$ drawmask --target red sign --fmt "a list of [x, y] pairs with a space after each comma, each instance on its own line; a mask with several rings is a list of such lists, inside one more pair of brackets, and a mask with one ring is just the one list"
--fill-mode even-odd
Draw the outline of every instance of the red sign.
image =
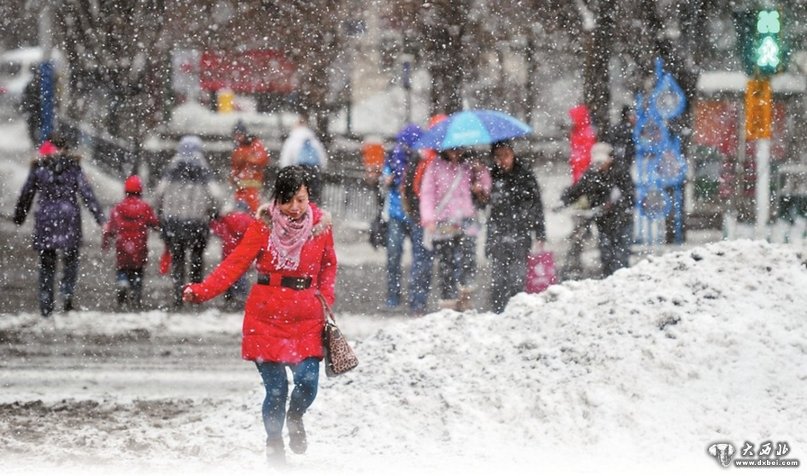
[[203, 52], [200, 64], [200, 81], [202, 89], [208, 91], [216, 91], [223, 88], [229, 88], [238, 93], [271, 93], [288, 94], [296, 90], [296, 65], [286, 58], [281, 52], [274, 50], [249, 50], [242, 52]]

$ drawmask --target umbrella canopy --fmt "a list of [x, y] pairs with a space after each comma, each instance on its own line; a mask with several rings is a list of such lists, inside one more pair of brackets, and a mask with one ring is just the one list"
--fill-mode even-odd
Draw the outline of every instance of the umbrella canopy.
[[407, 124], [397, 133], [396, 138], [396, 142], [403, 143], [410, 147], [414, 147], [421, 137], [423, 136], [424, 132], [420, 127], [414, 124]]
[[435, 125], [424, 134], [417, 144], [417, 148], [435, 149], [441, 151], [454, 148], [493, 143], [527, 135], [532, 131], [529, 126], [516, 118], [501, 112], [489, 110], [468, 110], [455, 113]]

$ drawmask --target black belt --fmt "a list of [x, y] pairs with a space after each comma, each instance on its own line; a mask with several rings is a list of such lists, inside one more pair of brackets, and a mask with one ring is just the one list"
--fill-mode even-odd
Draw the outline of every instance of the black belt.
[[284, 276], [274, 273], [268, 274], [259, 274], [257, 280], [257, 284], [262, 285], [278, 286], [298, 290], [308, 289], [311, 285], [312, 281], [312, 277], [296, 277]]

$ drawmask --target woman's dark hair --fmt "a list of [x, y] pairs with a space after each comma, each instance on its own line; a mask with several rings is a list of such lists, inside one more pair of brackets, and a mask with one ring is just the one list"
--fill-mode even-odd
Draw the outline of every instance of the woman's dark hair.
[[275, 183], [272, 195], [272, 199], [282, 204], [289, 203], [299, 190], [301, 186], [305, 186], [310, 195], [310, 191], [305, 170], [299, 166], [292, 165], [282, 168], [278, 173]]
[[[467, 151], [463, 149], [459, 149], [460, 154], [460, 158], [459, 161], [462, 162], [467, 160], [468, 156], [468, 155]], [[447, 154], [448, 149], [439, 152], [439, 157], [444, 160], [446, 161], [450, 161], [450, 160]]]

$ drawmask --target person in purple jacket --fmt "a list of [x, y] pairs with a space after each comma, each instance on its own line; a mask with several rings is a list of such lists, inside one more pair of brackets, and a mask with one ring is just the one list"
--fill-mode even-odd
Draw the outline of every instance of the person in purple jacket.
[[39, 255], [40, 261], [38, 298], [42, 317], [49, 317], [54, 307], [54, 283], [58, 254], [61, 250], [63, 265], [63, 277], [59, 287], [66, 313], [74, 308], [73, 295], [78, 274], [79, 250], [82, 240], [81, 212], [78, 197], [79, 194], [99, 225], [105, 221], [102, 209], [79, 163], [79, 158], [71, 154], [67, 135], [54, 133], [49, 140], [59, 152], [42, 155], [34, 161], [15, 208], [14, 221], [18, 226], [23, 224], [37, 194], [38, 200], [33, 237], [33, 248]]

